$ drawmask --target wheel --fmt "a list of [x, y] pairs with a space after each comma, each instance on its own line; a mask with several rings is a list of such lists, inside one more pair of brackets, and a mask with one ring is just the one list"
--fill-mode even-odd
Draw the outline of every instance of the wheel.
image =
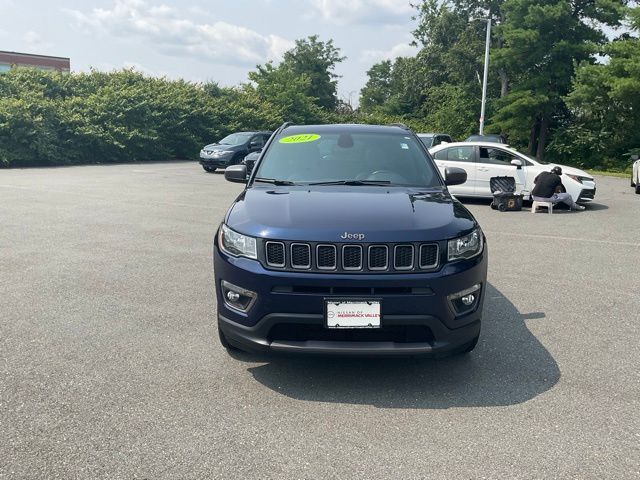
[[203, 169], [207, 172], [215, 172], [216, 168], [215, 167], [211, 167], [203, 165]]
[[635, 188], [635, 192], [636, 194], [640, 194], [640, 183], [636, 183]]
[[633, 180], [633, 177], [631, 177], [630, 184], [631, 187], [635, 187], [636, 185]]
[[504, 203], [500, 203], [498, 208], [499, 208], [500, 213], [501, 212], [505, 212], [506, 210], [506, 205]]
[[230, 352], [233, 351], [238, 351], [239, 349], [229, 343], [221, 329], [218, 326], [218, 331], [219, 339], [221, 344], [226, 350]]

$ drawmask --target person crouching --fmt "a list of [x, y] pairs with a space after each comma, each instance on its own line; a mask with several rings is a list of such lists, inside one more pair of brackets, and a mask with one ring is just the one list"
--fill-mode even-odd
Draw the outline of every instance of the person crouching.
[[541, 172], [534, 180], [534, 187], [531, 194], [534, 201], [558, 203], [563, 203], [567, 205], [573, 210], [582, 211], [586, 208], [574, 202], [570, 194], [566, 192], [561, 180], [562, 169], [558, 166], [554, 166], [550, 172]]

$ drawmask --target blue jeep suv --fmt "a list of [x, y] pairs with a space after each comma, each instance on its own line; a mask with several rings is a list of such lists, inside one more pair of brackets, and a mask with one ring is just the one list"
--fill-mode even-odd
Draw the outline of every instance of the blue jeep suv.
[[478, 341], [487, 272], [486, 238], [471, 213], [449, 193], [446, 186], [466, 182], [466, 171], [449, 167], [443, 179], [427, 150], [413, 132], [402, 125], [381, 126], [359, 125], [283, 125], [269, 139], [248, 179], [245, 164], [226, 168], [226, 180], [248, 184], [227, 212], [214, 240], [214, 266], [220, 341], [225, 348], [261, 352], [367, 355], [439, 355], [472, 351]]

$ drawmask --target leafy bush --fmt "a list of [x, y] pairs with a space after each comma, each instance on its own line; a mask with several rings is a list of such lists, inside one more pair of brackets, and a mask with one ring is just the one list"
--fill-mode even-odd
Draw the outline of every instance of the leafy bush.
[[180, 80], [174, 81], [163, 78], [153, 78], [131, 70], [64, 74], [26, 69], [16, 69], [0, 76], [0, 166], [56, 165], [86, 163], [146, 161], [196, 157], [202, 146], [236, 130], [273, 129], [283, 122], [285, 112], [270, 103], [249, 87], [236, 89], [218, 87], [214, 84], [196, 84]]

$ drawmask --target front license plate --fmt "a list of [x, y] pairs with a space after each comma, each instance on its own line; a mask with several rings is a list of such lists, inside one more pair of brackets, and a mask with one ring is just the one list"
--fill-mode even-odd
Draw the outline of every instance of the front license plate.
[[381, 324], [381, 305], [379, 300], [328, 300], [326, 303], [326, 319], [328, 328], [380, 328]]

